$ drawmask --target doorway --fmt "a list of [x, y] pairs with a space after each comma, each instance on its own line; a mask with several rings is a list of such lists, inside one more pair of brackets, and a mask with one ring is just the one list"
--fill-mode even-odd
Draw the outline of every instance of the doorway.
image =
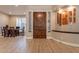
[[34, 12], [33, 15], [33, 38], [46, 38], [46, 12]]

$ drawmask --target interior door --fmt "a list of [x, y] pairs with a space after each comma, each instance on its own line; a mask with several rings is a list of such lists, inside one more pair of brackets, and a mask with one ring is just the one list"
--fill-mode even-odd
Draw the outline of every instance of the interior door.
[[33, 15], [33, 38], [46, 38], [46, 12], [34, 12]]

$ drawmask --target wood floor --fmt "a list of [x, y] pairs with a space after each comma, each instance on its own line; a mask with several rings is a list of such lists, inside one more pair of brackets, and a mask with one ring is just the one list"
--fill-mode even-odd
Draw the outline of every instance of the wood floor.
[[52, 39], [27, 39], [23, 36], [18, 36], [20, 37], [17, 37], [13, 38], [15, 37], [9, 38], [5, 37], [7, 38], [1, 37], [0, 38], [0, 53], [76, 53], [74, 52], [78, 53], [79, 52], [79, 48], [75, 47], [68, 46], [61, 43], [57, 42]]

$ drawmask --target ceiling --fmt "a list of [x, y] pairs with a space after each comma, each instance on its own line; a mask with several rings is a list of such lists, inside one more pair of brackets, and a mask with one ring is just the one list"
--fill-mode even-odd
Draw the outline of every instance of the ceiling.
[[22, 15], [26, 14], [27, 11], [34, 10], [53, 10], [57, 8], [59, 6], [55, 5], [0, 5], [0, 12], [10, 15]]

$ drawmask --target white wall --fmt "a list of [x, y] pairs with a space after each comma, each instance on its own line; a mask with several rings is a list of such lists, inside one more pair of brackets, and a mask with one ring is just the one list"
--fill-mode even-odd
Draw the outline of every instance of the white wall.
[[5, 14], [1, 13], [0, 14], [0, 34], [1, 32], [1, 27], [2, 27], [9, 24], [9, 16]]
[[[71, 44], [69, 45], [78, 46], [79, 48], [79, 34], [74, 34], [64, 33], [52, 32], [52, 37], [56, 38], [56, 39], [61, 41], [64, 42]], [[56, 22], [55, 25], [56, 26], [55, 30], [68, 31], [75, 32], [79, 32], [79, 6], [75, 6], [77, 10], [76, 14], [77, 13], [76, 19], [76, 23], [72, 24], [65, 25], [59, 26]], [[57, 22], [57, 19], [56, 20]]]

